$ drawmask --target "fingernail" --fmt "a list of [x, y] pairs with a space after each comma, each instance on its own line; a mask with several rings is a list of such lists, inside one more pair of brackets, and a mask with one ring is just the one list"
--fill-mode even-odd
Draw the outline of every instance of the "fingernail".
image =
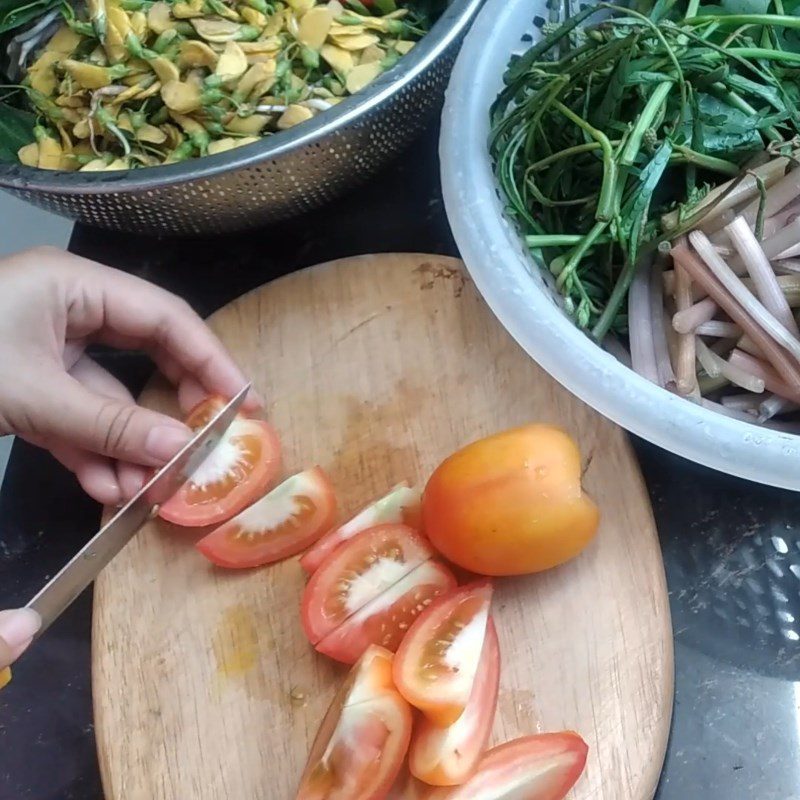
[[191, 431], [185, 427], [165, 425], [156, 427], [150, 430], [145, 441], [145, 449], [148, 456], [159, 462], [165, 462], [172, 458], [183, 447], [189, 442], [192, 437]]
[[0, 612], [0, 637], [13, 649], [18, 648], [28, 643], [41, 627], [41, 617], [36, 611], [26, 608], [18, 609]]
[[85, 481], [83, 485], [87, 492], [98, 502], [104, 505], [113, 506], [119, 506], [123, 500], [120, 487], [117, 481], [113, 478], [100, 479], [94, 478], [91, 482]]
[[137, 494], [143, 488], [145, 481], [145, 475], [139, 472], [131, 473], [125, 472], [120, 474], [120, 484], [125, 497], [130, 498]]

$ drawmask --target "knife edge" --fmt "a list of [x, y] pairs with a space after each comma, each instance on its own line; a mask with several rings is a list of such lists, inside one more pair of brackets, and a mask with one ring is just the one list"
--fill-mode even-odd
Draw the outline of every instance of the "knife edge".
[[159, 502], [163, 502], [173, 495], [219, 444], [242, 404], [252, 385], [248, 384], [233, 398], [162, 468], [142, 488], [129, 502], [122, 507], [25, 606], [40, 613], [42, 626], [34, 638], [40, 637], [133, 537], [149, 518], [155, 516]]

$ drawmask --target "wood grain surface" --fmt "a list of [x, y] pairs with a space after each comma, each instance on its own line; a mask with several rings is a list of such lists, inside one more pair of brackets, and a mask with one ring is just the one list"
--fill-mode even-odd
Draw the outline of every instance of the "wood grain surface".
[[[491, 315], [456, 260], [427, 255], [381, 255], [347, 259], [290, 275], [244, 296], [215, 314], [210, 321], [268, 400], [267, 416], [281, 433], [287, 475], [318, 462], [331, 474], [345, 517], [402, 479], [421, 482], [448, 453], [479, 437], [533, 420], [560, 424], [579, 440], [585, 461], [585, 487], [602, 508], [602, 524], [596, 541], [579, 559], [544, 575], [498, 582], [495, 611], [502, 652], [501, 692], [494, 736], [497, 743], [530, 732], [577, 729], [591, 746], [587, 772], [570, 797], [579, 800], [651, 800], [665, 754], [673, 696], [672, 636], [664, 572], [650, 505], [635, 458], [622, 431], [568, 394], [526, 356]], [[312, 650], [299, 627], [299, 602], [305, 579], [296, 559], [249, 573], [213, 569], [191, 546], [197, 535], [154, 521], [139, 534], [99, 577], [95, 593], [93, 684], [99, 757], [107, 800], [291, 800], [316, 728], [344, 671]], [[144, 392], [145, 404], [177, 414], [174, 393], [158, 382]]]

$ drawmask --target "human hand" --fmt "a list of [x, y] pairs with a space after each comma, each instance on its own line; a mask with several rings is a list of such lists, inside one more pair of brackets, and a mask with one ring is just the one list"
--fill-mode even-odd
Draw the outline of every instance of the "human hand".
[[[162, 466], [188, 442], [192, 433], [178, 420], [137, 406], [132, 396], [120, 382], [83, 352], [90, 343], [148, 352], [162, 373], [178, 388], [180, 405], [186, 410], [211, 392], [231, 397], [245, 385], [245, 378], [220, 342], [184, 300], [141, 279], [52, 248], [36, 248], [0, 261], [0, 435], [13, 434], [48, 450], [77, 477], [84, 489], [99, 502], [115, 505], [133, 496], [142, 486], [149, 468]], [[255, 411], [261, 402], [251, 393], [243, 408]]]
[[41, 625], [41, 619], [38, 613], [30, 609], [22, 609], [0, 611], [0, 689], [3, 681], [3, 670], [11, 665], [24, 651], [28, 646]]

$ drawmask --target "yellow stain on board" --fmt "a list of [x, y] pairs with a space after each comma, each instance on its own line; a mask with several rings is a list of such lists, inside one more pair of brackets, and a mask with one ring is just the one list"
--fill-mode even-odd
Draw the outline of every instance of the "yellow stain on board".
[[212, 645], [217, 667], [217, 674], [224, 679], [233, 679], [243, 676], [252, 670], [258, 662], [259, 647], [257, 630], [251, 612], [243, 606], [237, 605], [226, 609], [213, 637]]
[[10, 667], [6, 667], [0, 671], [0, 689], [2, 689], [9, 684], [12, 678], [12, 673]]

